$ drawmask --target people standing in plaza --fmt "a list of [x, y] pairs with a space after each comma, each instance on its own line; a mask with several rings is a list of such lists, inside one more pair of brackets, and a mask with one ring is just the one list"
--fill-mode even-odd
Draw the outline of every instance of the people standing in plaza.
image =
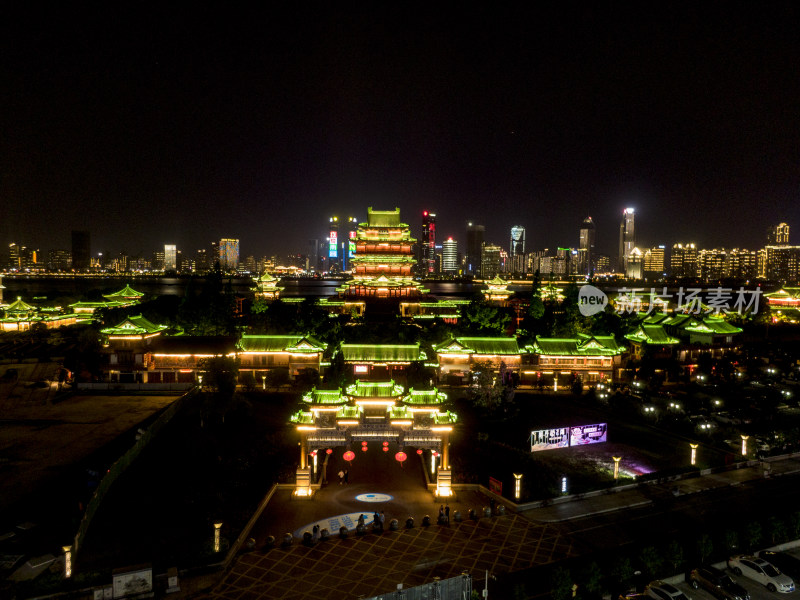
[[349, 471], [350, 470], [346, 469], [344, 471], [344, 484], [348, 484], [349, 482]]
[[313, 543], [317, 543], [319, 539], [320, 531], [320, 527], [318, 524], [313, 526], [312, 533], [312, 541]]
[[339, 480], [339, 484], [342, 485], [344, 480], [345, 475], [344, 471], [340, 470], [338, 473]]
[[381, 529], [383, 530], [383, 529], [385, 522], [385, 512], [383, 511], [381, 511], [380, 516]]
[[449, 523], [449, 519], [450, 509], [449, 505], [445, 505], [444, 513], [445, 515], [445, 521], [448, 525]]
[[445, 516], [444, 510], [444, 506], [440, 505], [438, 520], [440, 524], [444, 522], [444, 514]]

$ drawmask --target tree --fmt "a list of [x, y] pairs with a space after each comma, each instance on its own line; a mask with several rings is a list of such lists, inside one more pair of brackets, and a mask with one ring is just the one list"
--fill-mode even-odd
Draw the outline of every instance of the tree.
[[[493, 412], [500, 408], [505, 401], [509, 398], [509, 391], [495, 374], [491, 364], [487, 362], [478, 362], [472, 367], [471, 374], [472, 385], [470, 388], [470, 396], [475, 406], [483, 408], [491, 412]], [[513, 395], [513, 388], [511, 392]]]
[[227, 397], [232, 397], [235, 391], [237, 383], [239, 367], [239, 363], [238, 359], [224, 356], [217, 356], [200, 360], [199, 367], [202, 373], [202, 386], [211, 390], [212, 393]]
[[750, 550], [754, 550], [760, 543], [763, 537], [763, 531], [760, 522], [756, 521], [751, 521], [745, 526], [744, 535]]
[[678, 541], [673, 539], [668, 544], [665, 549], [664, 557], [666, 562], [670, 564], [673, 573], [678, 573], [684, 561], [684, 557], [683, 546]]
[[634, 575], [634, 570], [628, 557], [621, 556], [623, 557], [618, 557], [611, 570], [611, 575], [615, 582], [616, 583], [618, 595], [623, 594], [630, 586], [631, 581]]
[[699, 559], [700, 563], [705, 563], [711, 555], [713, 551], [713, 544], [710, 536], [706, 534], [702, 534], [697, 542], [697, 552]]
[[556, 567], [553, 572], [551, 582], [551, 600], [570, 600], [572, 596], [572, 591], [573, 581], [569, 570], [561, 567]]
[[656, 577], [659, 572], [662, 563], [662, 559], [655, 547], [651, 546], [647, 546], [640, 551], [640, 559], [647, 573], [652, 577]]
[[602, 583], [603, 579], [603, 573], [596, 561], [591, 561], [587, 566], [583, 573], [583, 584], [582, 588], [584, 592], [586, 592], [582, 595], [588, 599], [600, 598], [604, 591]]

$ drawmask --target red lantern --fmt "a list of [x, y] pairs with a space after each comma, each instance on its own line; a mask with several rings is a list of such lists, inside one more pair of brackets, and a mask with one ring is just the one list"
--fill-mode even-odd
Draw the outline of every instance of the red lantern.
[[318, 455], [317, 454], [317, 450], [313, 450], [312, 452], [311, 450], [311, 455], [314, 456]]
[[421, 449], [417, 449], [416, 452], [418, 455], [422, 455], [423, 454], [423, 450]]
[[326, 454], [330, 455], [331, 453], [332, 455], [333, 451], [331, 448], [327, 448], [329, 449], [326, 449]]
[[384, 446], [388, 446], [389, 445], [388, 441], [384, 441], [382, 445]]
[[350, 450], [347, 450], [343, 455], [343, 459], [349, 462], [353, 460], [355, 456], [354, 452]]
[[365, 444], [365, 446], [362, 446], [361, 450], [364, 452], [365, 452], [369, 449], [368, 448]]
[[383, 449], [384, 452], [388, 452], [388, 447], [386, 446], [384, 446]]
[[366, 441], [362, 441], [361, 444], [363, 446], [367, 446], [368, 442]]
[[395, 458], [396, 460], [402, 464], [407, 458], [407, 456], [405, 452], [401, 451], [396, 453]]
[[433, 451], [432, 453], [434, 457], [438, 457], [439, 455], [439, 453], [437, 451]]

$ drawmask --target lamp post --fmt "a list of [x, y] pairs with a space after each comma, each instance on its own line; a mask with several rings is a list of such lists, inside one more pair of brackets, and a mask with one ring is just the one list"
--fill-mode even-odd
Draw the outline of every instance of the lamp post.
[[614, 456], [615, 457], [612, 457], [614, 461], [614, 472], [613, 477], [616, 481], [617, 480], [619, 475], [619, 463], [622, 457], [618, 457]]
[[746, 435], [741, 434], [742, 443], [742, 447], [741, 452], [742, 456], [746, 456], [747, 454], [747, 439], [750, 437]]
[[222, 522], [215, 522], [214, 525], [214, 552], [216, 553], [220, 552], [221, 540], [221, 533]]
[[690, 465], [695, 465], [696, 463], [697, 449], [699, 445], [700, 444], [690, 443], [691, 453]]
[[514, 492], [516, 501], [519, 501], [521, 497], [521, 481], [524, 474], [518, 474], [514, 473], [515, 482], [515, 487]]
[[72, 570], [71, 545], [63, 546], [64, 556], [64, 572], [65, 578], [71, 578], [72, 574]]

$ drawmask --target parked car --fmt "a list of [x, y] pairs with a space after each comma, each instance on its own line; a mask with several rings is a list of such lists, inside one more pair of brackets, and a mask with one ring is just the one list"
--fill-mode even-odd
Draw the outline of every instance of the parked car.
[[729, 568], [737, 575], [742, 575], [751, 579], [764, 585], [771, 591], [775, 592], [788, 593], [794, 591], [795, 587], [793, 580], [787, 575], [783, 574], [779, 569], [764, 559], [749, 555], [737, 555], [729, 558], [727, 562]]
[[655, 580], [647, 585], [644, 591], [645, 595], [655, 600], [691, 600], [684, 593], [674, 586], [661, 580]]
[[790, 577], [794, 580], [800, 580], [800, 559], [799, 559], [785, 552], [773, 551], [759, 551], [758, 556], [777, 567], [782, 572]]
[[723, 571], [711, 566], [706, 566], [691, 570], [689, 577], [689, 582], [695, 590], [702, 588], [710, 593], [719, 600], [750, 600], [750, 596], [746, 589], [737, 583], [728, 575]]

